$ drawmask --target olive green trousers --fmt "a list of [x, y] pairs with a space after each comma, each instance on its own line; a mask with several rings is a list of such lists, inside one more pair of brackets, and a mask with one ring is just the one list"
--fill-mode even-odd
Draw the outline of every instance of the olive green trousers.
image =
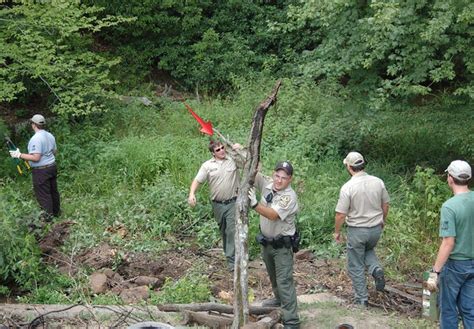
[[226, 257], [228, 266], [230, 271], [234, 271], [235, 253], [235, 201], [227, 204], [223, 204], [215, 202], [212, 202], [214, 216], [218, 224], [222, 239], [222, 243], [225, 256]]
[[265, 264], [272, 286], [272, 288], [275, 298], [281, 302], [283, 324], [285, 328], [299, 328], [300, 322], [297, 310], [297, 299], [293, 276], [293, 253], [292, 249], [284, 247], [280, 248], [275, 248], [270, 245], [262, 246], [262, 257]]

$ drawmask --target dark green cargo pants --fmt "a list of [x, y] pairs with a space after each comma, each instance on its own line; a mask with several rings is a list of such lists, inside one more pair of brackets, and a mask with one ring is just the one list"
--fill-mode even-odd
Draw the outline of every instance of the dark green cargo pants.
[[233, 271], [234, 268], [235, 256], [235, 201], [227, 204], [223, 204], [215, 202], [212, 202], [213, 209], [215, 218], [219, 226], [220, 231], [222, 239], [222, 243], [224, 251], [228, 264], [229, 270]]
[[284, 326], [286, 328], [299, 328], [300, 323], [297, 311], [297, 299], [293, 276], [293, 251], [289, 248], [284, 247], [280, 248], [275, 248], [270, 245], [262, 246], [262, 257], [265, 264], [271, 282], [274, 295], [277, 300], [280, 300], [283, 313], [282, 317]]

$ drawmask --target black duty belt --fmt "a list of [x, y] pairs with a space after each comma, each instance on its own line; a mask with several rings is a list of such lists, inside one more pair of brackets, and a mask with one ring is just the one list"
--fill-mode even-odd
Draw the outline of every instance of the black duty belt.
[[293, 250], [293, 252], [297, 252], [299, 250], [299, 246], [301, 238], [297, 230], [293, 236], [285, 236], [279, 235], [274, 238], [267, 238], [261, 233], [256, 236], [256, 241], [263, 246], [271, 245], [273, 248], [277, 249], [285, 247]]
[[43, 166], [32, 167], [33, 170], [39, 169], [43, 169], [55, 166], [57, 164], [53, 163], [51, 164], [50, 164]]
[[221, 201], [217, 200], [213, 200], [213, 202], [220, 204], [228, 204], [232, 202], [236, 201], [237, 197], [233, 197], [233, 198], [226, 200]]

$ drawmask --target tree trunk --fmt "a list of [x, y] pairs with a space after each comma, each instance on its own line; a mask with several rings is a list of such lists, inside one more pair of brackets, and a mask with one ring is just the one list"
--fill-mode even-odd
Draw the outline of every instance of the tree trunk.
[[260, 149], [264, 119], [270, 106], [276, 102], [276, 96], [282, 83], [278, 79], [271, 93], [256, 109], [254, 115], [248, 143], [249, 146], [241, 182], [240, 189], [236, 204], [236, 213], [235, 258], [236, 266], [234, 274], [234, 320], [232, 328], [242, 328], [248, 321], [249, 309], [248, 300], [248, 212], [249, 207], [248, 192], [254, 183], [260, 156]]

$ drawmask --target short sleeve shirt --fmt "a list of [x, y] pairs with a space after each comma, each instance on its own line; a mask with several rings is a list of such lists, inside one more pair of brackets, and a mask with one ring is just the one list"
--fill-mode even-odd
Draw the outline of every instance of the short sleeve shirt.
[[208, 182], [210, 190], [211, 199], [217, 201], [222, 201], [230, 199], [237, 195], [239, 181], [238, 169], [235, 162], [229, 157], [224, 158], [226, 159], [220, 160], [213, 158], [203, 163], [194, 179], [200, 183]]
[[455, 237], [455, 245], [448, 259], [461, 260], [474, 260], [474, 192], [470, 192], [457, 194], [448, 200], [442, 205], [441, 212], [439, 235], [441, 237]]
[[54, 136], [50, 133], [45, 130], [41, 129], [34, 134], [30, 140], [28, 144], [28, 154], [41, 154], [41, 159], [37, 162], [30, 161], [31, 167], [38, 167], [53, 164], [55, 161], [55, 157], [54, 153], [56, 150], [56, 142]]
[[[274, 238], [279, 235], [286, 236], [291, 236], [295, 234], [296, 228], [296, 217], [299, 209], [298, 206], [297, 195], [290, 185], [285, 190], [273, 192], [273, 179], [257, 173], [255, 185], [261, 192], [261, 202], [264, 206], [273, 208], [279, 215], [279, 219], [275, 220], [271, 220], [261, 215], [260, 216], [260, 229], [263, 235], [268, 238]], [[268, 195], [272, 193], [271, 201], [267, 203]]]
[[390, 201], [388, 193], [382, 180], [374, 176], [369, 175], [364, 172], [359, 172], [351, 177], [351, 179], [343, 185], [340, 191], [338, 202], [336, 208], [336, 212], [347, 214], [346, 222], [348, 226], [355, 227], [373, 227], [379, 225], [383, 222], [383, 210], [382, 205]]

